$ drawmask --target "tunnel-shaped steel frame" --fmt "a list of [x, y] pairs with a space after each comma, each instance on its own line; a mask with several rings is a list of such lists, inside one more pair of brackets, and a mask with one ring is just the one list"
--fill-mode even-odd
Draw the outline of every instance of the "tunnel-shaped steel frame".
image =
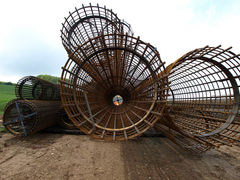
[[[141, 134], [151, 127], [157, 120], [157, 118], [149, 118], [153, 113], [161, 116], [166, 102], [168, 86], [166, 75], [157, 81], [155, 75], [158, 72], [164, 71], [164, 66], [156, 49], [137, 38], [121, 34], [108, 34], [99, 36], [90, 40], [78, 48], [71, 56], [63, 68], [61, 80], [61, 95], [63, 104], [71, 120], [84, 132], [90, 134], [98, 138], [104, 138], [108, 140], [122, 140], [132, 138]], [[100, 97], [103, 106], [99, 112], [94, 113], [104, 115], [100, 111], [107, 108], [114, 108], [115, 113], [109, 111], [109, 120], [104, 119], [104, 124], [99, 124], [94, 121], [89, 109], [88, 100], [86, 100], [86, 95], [93, 100], [95, 95]], [[116, 107], [113, 106], [112, 100], [108, 101], [105, 96], [111, 96], [111, 92], [116, 96], [118, 91], [123, 97], [124, 101], [123, 105]], [[126, 107], [131, 114], [115, 115]], [[99, 94], [92, 87], [102, 87], [101, 91], [107, 93]], [[161, 101], [157, 99], [157, 92], [162, 92], [163, 95]], [[91, 51], [83, 51], [85, 46], [91, 46]], [[81, 113], [81, 118], [77, 120], [75, 115]], [[79, 100], [79, 96], [84, 96], [85, 98]], [[83, 103], [85, 106], [79, 106], [78, 103]], [[90, 77], [91, 81], [85, 83]], [[139, 93], [144, 91], [146, 95]], [[161, 105], [155, 106], [156, 102]], [[131, 119], [134, 113], [134, 120]], [[94, 115], [97, 122], [97, 115]], [[111, 116], [115, 116], [115, 121]], [[66, 95], [71, 97], [67, 99]], [[119, 121], [123, 122], [121, 125]], [[129, 120], [131, 124], [127, 123]], [[141, 104], [136, 104], [138, 102]]]
[[27, 136], [35, 133], [48, 127], [50, 127], [54, 125], [59, 121], [61, 116], [60, 111], [62, 108], [60, 101], [46, 101], [32, 100], [28, 100], [14, 99], [7, 104], [4, 110], [3, 120], [3, 124], [8, 131], [13, 134], [17, 136]]
[[20, 99], [33, 100], [54, 100], [52, 101], [60, 100], [60, 92], [59, 85], [44, 80], [33, 76], [26, 76], [22, 78], [21, 78], [16, 85], [15, 89], [15, 93], [16, 97]]
[[[229, 50], [232, 48], [221, 49], [220, 46], [214, 47], [210, 47], [206, 46], [206, 47], [194, 50], [188, 53], [167, 67], [166, 70], [169, 75], [170, 86], [171, 92], [168, 105], [170, 109], [168, 113], [170, 115], [169, 120], [173, 122], [178, 128], [178, 130], [189, 134], [192, 138], [194, 137], [201, 141], [210, 145], [210, 146], [214, 146], [223, 144], [228, 145], [239, 141], [240, 133], [240, 126], [238, 113], [239, 105], [239, 88], [240, 84], [239, 77], [240, 57]], [[209, 124], [216, 127], [212, 128], [207, 125], [205, 133], [196, 133], [198, 126], [204, 124], [200, 119], [205, 119], [208, 123], [212, 120], [213, 121]], [[204, 96], [211, 100], [204, 100], [200, 101], [201, 97], [204, 97], [203, 92], [211, 91], [215, 93], [209, 93], [210, 97]], [[188, 112], [192, 108], [196, 109], [201, 106], [201, 112], [198, 110]], [[219, 105], [220, 110], [213, 110]], [[200, 78], [207, 78], [208, 80], [204, 81]], [[178, 112], [183, 115], [177, 116]], [[208, 85], [211, 83], [215, 83], [215, 85]], [[197, 72], [199, 76], [193, 74]], [[180, 81], [182, 77], [186, 79]], [[185, 98], [186, 103], [183, 103]], [[203, 129], [203, 126], [198, 128]], [[192, 67], [188, 65], [193, 64]], [[197, 106], [198, 103], [202, 105]], [[225, 83], [222, 86], [221, 83]]]
[[96, 6], [90, 4], [87, 6], [82, 5], [80, 9], [75, 8], [75, 11], [69, 13], [69, 17], [65, 18], [65, 22], [62, 24], [61, 37], [63, 45], [69, 54], [73, 53], [76, 48], [80, 45], [88, 41], [88, 39], [96, 37], [102, 34], [109, 34], [118, 33], [123, 34], [127, 33], [132, 36], [133, 34], [130, 24], [124, 21], [119, 19], [115, 13], [105, 7], [101, 7], [97, 4]]

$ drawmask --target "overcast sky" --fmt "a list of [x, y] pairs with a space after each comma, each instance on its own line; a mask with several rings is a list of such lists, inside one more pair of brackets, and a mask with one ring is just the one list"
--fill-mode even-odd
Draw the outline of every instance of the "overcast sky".
[[65, 63], [67, 59], [67, 55], [62, 45], [60, 37], [60, 30], [64, 21], [64, 17], [67, 17], [69, 11], [73, 11], [75, 7], [81, 7], [83, 3], [85, 6], [91, 2], [94, 6], [97, 3], [110, 9], [117, 13], [119, 18], [124, 20], [131, 24], [135, 36], [140, 36], [141, 40], [149, 43], [156, 47], [160, 53], [162, 59], [167, 65], [189, 51], [206, 45], [215, 46], [221, 44], [224, 49], [233, 45], [233, 50], [236, 54], [240, 53], [240, 0], [139, 0], [103, 0], [99, 1], [73, 0], [41, 0], [37, 1], [31, 0], [8, 0], [0, 2], [0, 81], [6, 81], [17, 82], [21, 77], [29, 75], [49, 74], [56, 76], [61, 76], [61, 68]]

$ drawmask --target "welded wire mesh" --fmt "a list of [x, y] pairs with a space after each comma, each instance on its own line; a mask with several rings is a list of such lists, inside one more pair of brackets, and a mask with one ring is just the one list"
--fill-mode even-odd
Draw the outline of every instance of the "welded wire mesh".
[[[240, 137], [239, 101], [240, 73], [239, 56], [230, 51], [231, 48], [223, 49], [219, 46], [213, 47], [208, 46], [191, 51], [180, 58], [165, 69], [158, 52], [153, 46], [142, 41], [138, 38], [133, 37], [133, 33], [129, 24], [119, 19], [115, 13], [105, 7], [89, 5], [83, 6], [70, 13], [63, 24], [61, 32], [62, 43], [70, 57], [63, 68], [61, 80], [61, 99], [70, 120], [84, 132], [98, 138], [109, 140], [121, 140], [135, 137], [143, 133], [157, 122], [156, 127], [169, 138], [186, 149], [194, 151], [204, 151], [223, 144], [230, 145], [239, 141]], [[167, 108], [164, 107], [167, 100]]]
[[6, 106], [4, 111], [3, 120], [3, 124], [8, 131], [13, 134], [17, 136], [27, 136], [35, 133], [48, 127], [55, 125], [59, 120], [61, 116], [60, 111], [62, 107], [60, 101], [50, 101], [28, 100], [24, 100], [17, 99], [10, 101]]
[[194, 50], [188, 53], [169, 66], [167, 70], [169, 74], [170, 87], [172, 92], [169, 98], [169, 106], [171, 107], [169, 113], [173, 122], [184, 132], [194, 136], [211, 145], [216, 146], [224, 144], [228, 145], [234, 142], [239, 142], [240, 133], [239, 129], [240, 125], [239, 121], [237, 117], [239, 104], [239, 74], [240, 56], [235, 54], [228, 49], [223, 49], [219, 47], [210, 47], [206, 46], [206, 47]]
[[19, 80], [17, 84], [16, 83], [15, 91], [16, 97], [20, 99], [33, 100], [52, 100], [57, 101], [55, 100], [60, 100], [60, 94], [59, 85], [41, 79], [33, 76], [26, 76]]
[[[82, 5], [82, 7], [77, 9], [76, 7], [74, 12], [69, 12], [69, 16], [66, 18], [61, 30], [61, 37], [63, 45], [68, 53], [70, 54], [80, 45], [84, 43], [90, 39], [98, 36], [102, 34], [106, 34], [121, 33], [121, 34], [128, 33], [129, 35], [133, 35], [130, 24], [124, 21], [119, 19], [115, 13], [105, 7], [101, 7], [98, 5], [95, 6], [91, 4], [87, 6]], [[85, 46], [86, 50], [89, 48]]]
[[[79, 47], [69, 59], [63, 68], [61, 80], [61, 92], [62, 102], [70, 118], [74, 123], [78, 127], [84, 132], [98, 138], [102, 138], [108, 140], [120, 140], [132, 138], [141, 134], [150, 128], [159, 119], [152, 115], [154, 114], [161, 117], [166, 102], [168, 86], [166, 76], [159, 77], [158, 82], [155, 74], [164, 71], [164, 64], [161, 60], [158, 52], [150, 45], [137, 38], [121, 34], [109, 34], [102, 35], [90, 40]], [[121, 97], [122, 105], [117, 105], [113, 101], [116, 95]], [[157, 98], [158, 93], [162, 94], [161, 98]], [[86, 52], [86, 47], [90, 47]], [[157, 102], [158, 106], [154, 106]]]

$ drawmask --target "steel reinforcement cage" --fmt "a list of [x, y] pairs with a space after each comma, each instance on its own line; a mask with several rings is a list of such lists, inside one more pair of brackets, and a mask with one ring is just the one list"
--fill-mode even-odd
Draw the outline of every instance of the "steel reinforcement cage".
[[[161, 118], [166, 102], [167, 98], [168, 85], [167, 76], [164, 75], [160, 78], [156, 79], [156, 74], [164, 70], [164, 64], [161, 60], [159, 54], [155, 48], [137, 38], [122, 34], [105, 34], [92, 39], [80, 46], [70, 57], [63, 69], [61, 80], [61, 96], [63, 105], [69, 117], [80, 130], [94, 137], [109, 140], [120, 140], [129, 139], [138, 136], [153, 126], [160, 116]], [[121, 96], [121, 104], [114, 103], [115, 96]], [[87, 47], [91, 46], [88, 51], [82, 51]], [[159, 116], [155, 118], [154, 114]], [[161, 93], [161, 97], [157, 96]]]
[[[170, 95], [167, 106], [168, 111], [165, 113], [168, 118], [168, 123], [163, 123], [159, 122], [158, 125], [161, 128], [168, 127], [175, 131], [169, 132], [176, 141], [179, 133], [186, 137], [185, 139], [191, 139], [191, 142], [195, 141], [194, 146], [203, 147], [206, 149], [222, 145], [230, 145], [235, 144], [239, 145], [240, 139], [239, 103], [239, 90], [240, 82], [239, 78], [240, 70], [240, 55], [235, 55], [230, 49], [232, 48], [222, 49], [221, 46], [213, 47], [205, 46], [207, 47], [196, 49], [186, 54], [170, 65], [166, 69], [170, 84]], [[189, 144], [186, 145], [190, 148]]]
[[60, 101], [48, 101], [32, 100], [28, 100], [14, 99], [7, 104], [4, 110], [3, 120], [3, 124], [8, 131], [13, 134], [17, 136], [27, 136], [35, 133], [48, 127], [55, 125], [61, 118], [61, 113], [62, 107]]
[[61, 100], [70, 120], [82, 131], [94, 137], [109, 140], [123, 140], [133, 138], [140, 135], [151, 127], [155, 127], [175, 143], [188, 150], [201, 152], [222, 145], [240, 144], [239, 98], [239, 86], [240, 56], [233, 53], [230, 48], [222, 49], [221, 46], [213, 47], [208, 46], [194, 50], [186, 54], [170, 65], [165, 70], [164, 65], [157, 50], [151, 45], [142, 41], [138, 38], [133, 37], [133, 33], [129, 24], [119, 19], [115, 13], [105, 7], [94, 6], [90, 4], [89, 6], [83, 6], [70, 13], [63, 24], [61, 32], [62, 43], [68, 54], [69, 58], [63, 68], [61, 79]]
[[112, 12], [113, 11], [105, 7], [101, 7], [97, 4], [96, 6], [89, 4], [91, 5], [86, 6], [82, 5], [82, 7], [77, 9], [76, 7], [74, 12], [69, 12], [69, 17], [65, 18], [65, 22], [62, 24], [61, 35], [62, 43], [64, 47], [69, 54], [73, 53], [76, 48], [90, 39], [98, 36], [102, 34], [109, 34], [118, 33], [123, 34], [127, 33], [132, 36], [133, 34], [130, 24], [124, 21], [119, 19], [116, 14]]
[[57, 84], [52, 83], [33, 76], [26, 76], [19, 80], [17, 84], [16, 83], [15, 92], [16, 96], [18, 99], [35, 100], [51, 100], [55, 101], [60, 100], [60, 92], [59, 85]]

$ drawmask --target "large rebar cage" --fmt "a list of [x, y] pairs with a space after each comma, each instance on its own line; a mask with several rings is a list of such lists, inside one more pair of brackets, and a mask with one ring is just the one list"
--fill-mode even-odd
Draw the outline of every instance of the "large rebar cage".
[[171, 92], [168, 100], [169, 114], [169, 121], [172, 121], [177, 128], [177, 130], [182, 132], [189, 136], [193, 137], [203, 144], [210, 146], [229, 145], [240, 141], [240, 122], [238, 117], [239, 111], [239, 88], [240, 82], [239, 78], [240, 70], [240, 56], [235, 54], [230, 49], [232, 48], [222, 49], [221, 46], [213, 47], [206, 46], [206, 47], [194, 50], [188, 53], [167, 67], [167, 72], [169, 73], [169, 77]]
[[151, 127], [158, 119], [155, 115], [161, 116], [166, 103], [168, 87], [167, 78], [164, 73], [158, 80], [156, 77], [156, 73], [164, 72], [164, 64], [161, 60], [158, 52], [153, 46], [133, 37], [133, 33], [130, 25], [124, 21], [119, 19], [117, 15], [105, 7], [95, 6], [91, 5], [83, 6], [70, 13], [63, 24], [61, 32], [62, 43], [70, 57], [63, 68], [61, 80], [61, 97], [63, 105], [69, 117], [74, 123], [82, 131], [95, 137], [110, 140], [122, 140], [132, 138], [141, 134]]
[[3, 124], [8, 131], [13, 134], [17, 136], [27, 136], [54, 125], [59, 121], [61, 116], [60, 112], [62, 108], [60, 101], [48, 101], [30, 100], [26, 100], [17, 99], [10, 101], [6, 106], [4, 111], [3, 120]]
[[165, 69], [158, 52], [153, 46], [137, 38], [133, 37], [133, 33], [129, 24], [119, 19], [115, 13], [105, 7], [90, 6], [83, 6], [73, 12], [66, 18], [61, 31], [62, 43], [70, 57], [63, 68], [61, 79], [61, 99], [64, 107], [71, 121], [84, 132], [96, 138], [101, 138], [107, 140], [124, 140], [138, 136], [150, 128], [154, 126], [174, 142], [186, 149], [201, 152], [223, 144], [230, 145], [240, 141], [239, 98], [239, 82], [240, 56], [233, 53], [230, 48], [222, 49], [221, 46], [213, 47], [208, 46], [191, 51], [180, 58]]
[[60, 92], [59, 85], [44, 80], [33, 76], [26, 76], [19, 80], [17, 84], [16, 83], [15, 91], [16, 97], [20, 99], [33, 100], [54, 100], [52, 101], [60, 100]]
[[153, 126], [156, 121], [161, 117], [166, 103], [168, 92], [168, 80], [164, 73], [161, 77], [156, 78], [156, 74], [164, 71], [164, 64], [161, 60], [158, 51], [152, 46], [142, 41], [138, 38], [122, 34], [105, 34], [92, 39], [77, 48], [68, 60], [63, 69], [60, 85], [62, 102], [70, 118], [78, 128], [85, 133], [90, 134], [94, 137], [109, 140], [122, 140], [132, 138], [138, 136]]
[[111, 34], [116, 33], [123, 34], [127, 33], [132, 36], [133, 34], [131, 27], [128, 23], [124, 21], [119, 19], [115, 13], [105, 7], [101, 7], [97, 4], [96, 6], [89, 4], [91, 5], [85, 6], [83, 4], [81, 8], [75, 8], [75, 11], [69, 12], [69, 16], [66, 18], [61, 30], [61, 37], [63, 45], [68, 53], [70, 54], [80, 45], [88, 41], [88, 39], [96, 37], [102, 34]]

